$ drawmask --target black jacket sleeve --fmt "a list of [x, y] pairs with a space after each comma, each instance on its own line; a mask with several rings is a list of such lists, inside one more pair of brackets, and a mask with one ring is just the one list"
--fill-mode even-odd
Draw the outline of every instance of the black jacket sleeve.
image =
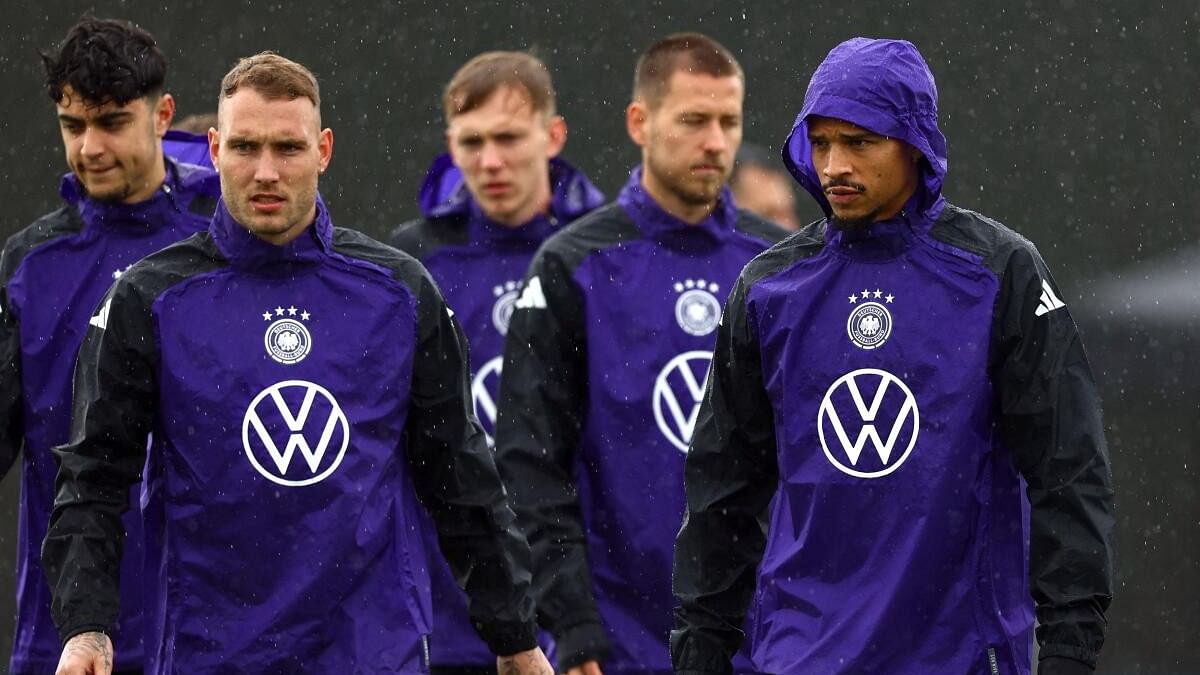
[[423, 274], [417, 283], [419, 342], [414, 361], [411, 389], [411, 403], [406, 432], [408, 456], [418, 494], [434, 520], [441, 548], [459, 585], [468, 593], [471, 622], [495, 654], [507, 655], [537, 647], [533, 600], [529, 595], [530, 565], [528, 545], [517, 526], [485, 435], [474, 416], [470, 392], [469, 360], [465, 338], [430, 276]]
[[685, 464], [686, 515], [676, 543], [672, 589], [682, 605], [677, 610], [677, 628], [671, 635], [672, 660], [677, 673], [731, 673], [731, 660], [744, 638], [741, 628], [754, 591], [756, 570], [764, 552], [768, 522], [767, 506], [777, 490], [778, 474], [773, 410], [766, 392], [756, 331], [746, 303], [747, 283], [744, 274], [730, 295], [718, 332], [708, 383]]
[[1013, 251], [1001, 281], [993, 343], [993, 377], [999, 409], [1001, 436], [1027, 481], [1031, 512], [1030, 585], [1037, 609], [1040, 673], [1069, 672], [1055, 669], [1055, 663], [1068, 658], [1094, 668], [1106, 631], [1105, 613], [1112, 597], [1114, 556], [1113, 543], [1114, 514], [1112, 477], [1096, 386], [1075, 324], [1038, 253], [1028, 244]]
[[592, 592], [585, 533], [573, 474], [585, 403], [587, 378], [583, 295], [557, 251], [545, 246], [532, 263], [507, 333], [499, 399], [496, 438], [497, 461], [512, 496], [518, 520], [530, 543], [534, 564], [534, 594], [540, 623], [555, 636], [560, 672], [589, 660], [604, 661], [610, 647]]
[[54, 506], [42, 552], [42, 562], [52, 595], [52, 615], [63, 640], [89, 630], [110, 631], [118, 612], [120, 561], [125, 533], [121, 518], [129, 503], [129, 487], [140, 479], [145, 457], [146, 438], [152, 428], [156, 406], [158, 354], [150, 310], [150, 299], [123, 278], [106, 295], [89, 327], [76, 366], [70, 443], [54, 449], [59, 465]]
[[21, 352], [19, 322], [13, 312], [8, 296], [7, 282], [11, 276], [7, 251], [0, 261], [0, 478], [6, 475], [13, 465], [23, 445], [24, 427], [23, 423], [24, 405], [22, 390]]

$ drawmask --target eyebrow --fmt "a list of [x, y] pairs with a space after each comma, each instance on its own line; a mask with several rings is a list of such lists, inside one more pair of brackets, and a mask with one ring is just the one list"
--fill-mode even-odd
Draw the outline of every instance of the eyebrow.
[[[105, 123], [123, 120], [133, 116], [132, 112], [121, 110], [101, 113], [93, 119], [97, 122]], [[87, 121], [87, 118], [61, 113], [57, 117], [62, 121], [66, 122], [81, 123]]]

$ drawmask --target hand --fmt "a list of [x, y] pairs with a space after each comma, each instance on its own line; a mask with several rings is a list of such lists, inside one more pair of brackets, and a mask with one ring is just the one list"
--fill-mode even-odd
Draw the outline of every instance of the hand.
[[603, 675], [599, 662], [592, 660], [570, 669], [566, 673], [566, 675]]
[[499, 675], [554, 675], [554, 670], [539, 647], [534, 649], [507, 656], [501, 656], [497, 658], [497, 668]]
[[76, 635], [69, 639], [64, 646], [55, 675], [111, 675], [113, 667], [113, 646], [109, 636], [100, 632], [84, 632]]

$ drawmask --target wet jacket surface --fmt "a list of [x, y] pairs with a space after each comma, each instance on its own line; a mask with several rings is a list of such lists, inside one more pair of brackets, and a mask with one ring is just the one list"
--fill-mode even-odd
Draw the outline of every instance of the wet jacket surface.
[[675, 591], [682, 603], [671, 648], [677, 672], [730, 672], [729, 658], [746, 637], [755, 669], [773, 673], [1029, 673], [1036, 607], [1042, 673], [1091, 671], [1102, 643], [1112, 587], [1112, 484], [1096, 389], [1072, 316], [1035, 246], [993, 219], [947, 204], [940, 192], [946, 169], [945, 141], [936, 127], [936, 91], [925, 63], [908, 42], [855, 40], [837, 47], [817, 71], [784, 154], [791, 171], [829, 213], [807, 144], [807, 115], [836, 117], [907, 142], [924, 154], [922, 183], [898, 216], [845, 231], [820, 220], [754, 260], [740, 276], [719, 329], [714, 365], [686, 466], [688, 515], [676, 546]]
[[[493, 435], [505, 333], [527, 268], [540, 243], [573, 220], [602, 204], [605, 198], [582, 173], [561, 159], [550, 160], [552, 194], [550, 212], [519, 227], [509, 227], [487, 219], [471, 196], [457, 168], [445, 154], [436, 159], [423, 184], [420, 197], [423, 218], [401, 225], [392, 236], [391, 244], [419, 259], [435, 280], [464, 331], [470, 347], [472, 382], [471, 390], [475, 413], [488, 434]], [[436, 548], [436, 543], [430, 538], [433, 611], [433, 634], [430, 641], [433, 666], [495, 666], [495, 657], [470, 624], [465, 596]]]
[[[0, 264], [0, 418], [0, 461], [5, 472], [13, 466], [21, 449], [21, 497], [18, 515], [16, 630], [10, 667], [12, 673], [53, 673], [62, 650], [50, 613], [50, 595], [39, 559], [53, 500], [57, 465], [50, 449], [69, 440], [71, 381], [76, 355], [96, 306], [114, 280], [139, 259], [207, 227], [220, 190], [213, 172], [167, 160], [167, 175], [162, 187], [144, 202], [131, 205], [91, 200], [73, 175], [64, 176], [59, 190], [65, 204], [7, 240]], [[131, 513], [122, 521], [128, 536], [122, 573], [124, 594], [120, 616], [113, 626], [118, 669], [142, 666], [141, 520], [134, 494]]]
[[497, 460], [534, 554], [539, 620], [555, 637], [560, 670], [595, 657], [606, 672], [669, 672], [668, 634], [671, 622], [670, 564], [674, 540], [683, 512], [682, 469], [723, 299], [744, 264], [785, 233], [766, 222], [736, 208], [726, 190], [710, 218], [692, 226], [664, 212], [643, 189], [636, 169], [615, 202], [590, 213], [547, 241], [535, 257], [514, 312], [505, 349], [496, 440]]
[[147, 539], [160, 544], [147, 552], [147, 672], [423, 672], [430, 624], [429, 587], [418, 499], [431, 514], [452, 569], [471, 597], [471, 612], [494, 651], [507, 654], [534, 647], [526, 544], [514, 526], [485, 436], [470, 411], [469, 374], [462, 334], [431, 278], [413, 258], [332, 223], [319, 198], [317, 217], [306, 233], [283, 247], [262, 242], [236, 223], [221, 204], [209, 229], [134, 266], [109, 293], [84, 342], [77, 377], [71, 442], [57, 450], [63, 467], [43, 560], [55, 594], [54, 614], [63, 636], [111, 625], [117, 602], [115, 567], [125, 491], [147, 457], [137, 438], [154, 431], [144, 480]]

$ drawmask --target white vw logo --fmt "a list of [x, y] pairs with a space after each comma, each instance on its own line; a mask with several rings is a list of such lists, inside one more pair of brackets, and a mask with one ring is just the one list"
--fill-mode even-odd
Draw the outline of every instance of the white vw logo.
[[656, 379], [653, 392], [653, 409], [657, 425], [664, 436], [681, 452], [687, 452], [692, 436], [704, 390], [707, 373], [712, 357], [712, 351], [690, 351], [677, 356], [667, 363]]
[[490, 440], [494, 437], [497, 412], [495, 397], [498, 391], [499, 379], [502, 369], [503, 360], [500, 355], [488, 361], [484, 365], [475, 375], [472, 382], [471, 389], [475, 412]]
[[[865, 478], [878, 478], [894, 472], [908, 457], [915, 446], [920, 427], [918, 406], [914, 394], [900, 379], [887, 371], [867, 368], [853, 371], [837, 379], [826, 393], [818, 414], [818, 432], [824, 452], [833, 465], [845, 474]], [[881, 436], [876, 424], [886, 399], [895, 403], [895, 397], [887, 398], [888, 391], [899, 391], [903, 398], [898, 411], [886, 430], [887, 438]], [[846, 429], [848, 419], [844, 421], [835, 403], [835, 398], [844, 403], [845, 398], [844, 389], [849, 396], [861, 426], [853, 443]], [[870, 441], [882, 468], [870, 472], [856, 469], [865, 446]], [[892, 461], [896, 445], [905, 433], [908, 439], [903, 453]], [[871, 402], [867, 404], [862, 393], [864, 384], [876, 386]], [[827, 426], [841, 449], [841, 454], [831, 451], [827, 430]]]
[[[305, 486], [319, 482], [334, 472], [341, 463], [349, 443], [349, 424], [345, 414], [330, 392], [319, 385], [301, 380], [287, 380], [272, 385], [260, 393], [251, 401], [243, 419], [242, 438], [246, 454], [254, 468], [267, 479], [284, 486]], [[304, 434], [310, 417], [316, 406], [328, 415], [320, 425], [320, 437], [314, 449]], [[287, 479], [292, 460], [297, 450], [301, 453], [312, 476], [300, 479]], [[279, 421], [285, 427], [288, 437], [282, 453], [272, 432], [278, 433]], [[335, 457], [328, 464], [324, 461], [335, 435], [340, 435], [340, 446]], [[295, 413], [288, 400], [295, 402], [299, 397], [299, 409]], [[270, 462], [260, 461], [259, 454], [264, 450]]]

